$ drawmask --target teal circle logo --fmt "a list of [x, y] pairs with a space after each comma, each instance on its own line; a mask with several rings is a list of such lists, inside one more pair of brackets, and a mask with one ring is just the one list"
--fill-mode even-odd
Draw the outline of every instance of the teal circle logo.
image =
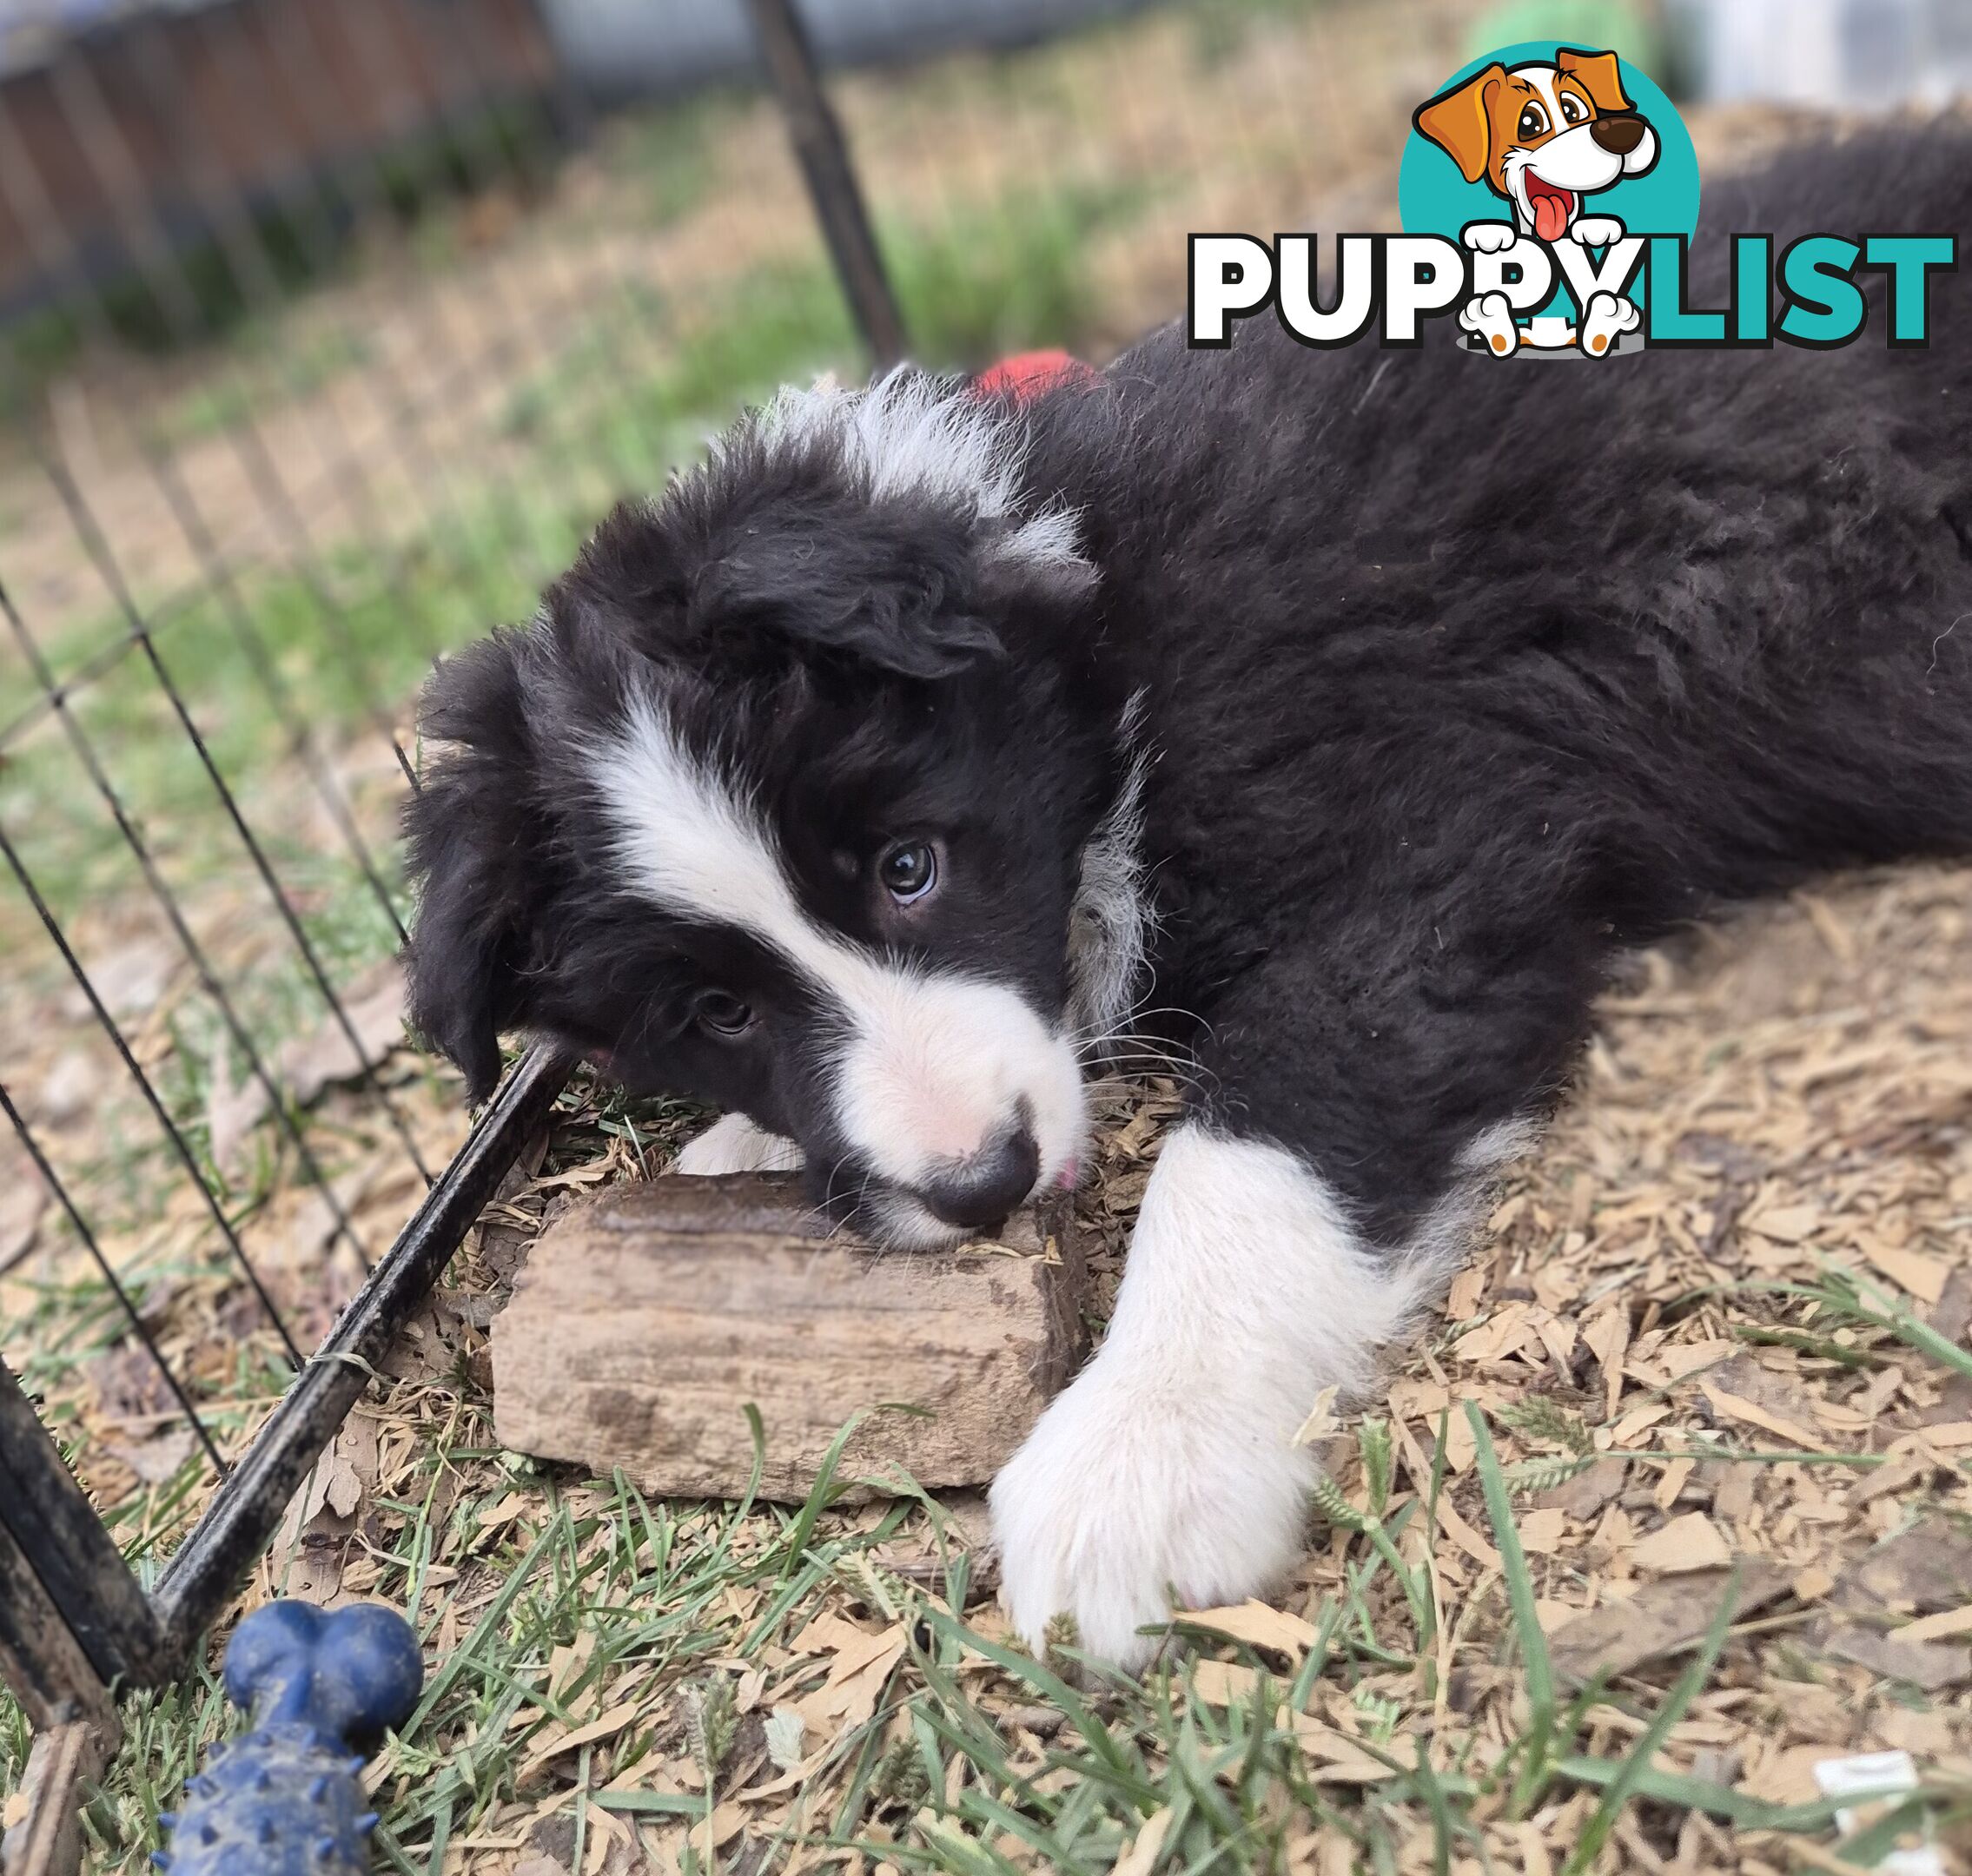
[[[1500, 222], [1554, 246], [1585, 221], [1613, 217], [1629, 235], [1693, 235], [1697, 226], [1701, 188], [1697, 155], [1688, 130], [1662, 87], [1620, 55], [1547, 40], [1510, 45], [1462, 66], [1418, 111], [1401, 159], [1399, 195], [1402, 227], [1409, 234], [1437, 235], [1458, 243], [1473, 223]], [[1572, 316], [1578, 310], [1564, 284], [1543, 312]], [[1629, 296], [1642, 303], [1644, 286], [1639, 275]], [[1632, 139], [1628, 153], [1611, 149]]]

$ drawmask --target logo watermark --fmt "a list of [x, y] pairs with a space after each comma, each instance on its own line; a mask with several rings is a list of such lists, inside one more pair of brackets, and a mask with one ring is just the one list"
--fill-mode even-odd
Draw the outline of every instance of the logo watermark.
[[1400, 175], [1400, 234], [1339, 234], [1322, 269], [1317, 234], [1198, 234], [1190, 237], [1187, 335], [1194, 348], [1229, 346], [1236, 321], [1272, 309], [1293, 337], [1326, 349], [1375, 337], [1386, 347], [1419, 346], [1436, 320], [1468, 350], [1496, 359], [1598, 360], [1664, 348], [1760, 349], [1779, 343], [1826, 350], [1855, 343], [1870, 327], [1870, 303], [1857, 276], [1876, 271], [1885, 277], [1883, 339], [1892, 347], [1924, 347], [1931, 341], [1930, 283], [1959, 264], [1955, 232], [1807, 234], [1781, 247], [1769, 232], [1730, 235], [1728, 304], [1692, 305], [1690, 254], [1698, 222], [1701, 178], [1691, 136], [1673, 103], [1651, 78], [1614, 51], [1538, 41], [1502, 49], [1460, 69], [1416, 109]]

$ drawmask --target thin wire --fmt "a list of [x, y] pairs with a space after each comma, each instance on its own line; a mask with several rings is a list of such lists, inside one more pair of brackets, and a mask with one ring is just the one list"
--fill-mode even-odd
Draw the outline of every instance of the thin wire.
[[[145, 197], [144, 179], [116, 114], [109, 109], [88, 62], [70, 57], [65, 49], [50, 67], [50, 81], [59, 106], [96, 183], [112, 204], [139, 277], [158, 304], [180, 345], [204, 335], [207, 329], [185, 261], [152, 215], [149, 220], [123, 206]], [[290, 562], [321, 610], [350, 667], [361, 681], [366, 671], [342, 607], [320, 568], [317, 550], [299, 510], [294, 505], [249, 395], [236, 419], [222, 428], [228, 446], [262, 498], [262, 513], [271, 509], [288, 545]], [[195, 552], [203, 560], [214, 547], [202, 512], [186, 490], [173, 462], [169, 477], [158, 473], [159, 487]], [[365, 698], [365, 708], [394, 748], [396, 739], [381, 700], [374, 693]], [[354, 475], [356, 458], [350, 457], [347, 467]]]
[[81, 988], [100, 1027], [106, 1032], [185, 1169], [196, 1186], [228, 1248], [298, 1369], [305, 1359], [236, 1234], [235, 1229], [207, 1182], [189, 1145], [129, 1046], [121, 1028], [102, 1001], [93, 983], [3, 827], [0, 827], [0, 851], [76, 981]]
[[[0, 752], [32, 731], [58, 698], [74, 699], [81, 691], [110, 674], [126, 656], [138, 648], [137, 636], [126, 630], [116, 639], [83, 660], [50, 692], [42, 692], [0, 728]], [[211, 591], [211, 578], [202, 571], [153, 604], [149, 617], [154, 637], [165, 624], [175, 624]], [[435, 384], [440, 398], [473, 383], [508, 354], [512, 346], [497, 346], [473, 357], [462, 359], [454, 370]], [[222, 563], [229, 577], [236, 580], [241, 573], [269, 565], [272, 553], [255, 554], [249, 550]], [[305, 503], [328, 485], [329, 476], [298, 486], [296, 499]], [[400, 585], [394, 576], [387, 575], [372, 589], [378, 591]], [[394, 557], [399, 567], [410, 557], [407, 552]], [[5, 164], [0, 162], [0, 177], [5, 175]]]
[[[0, 183], [17, 221], [25, 227], [38, 264], [57, 274], [66, 270], [68, 255], [50, 230], [56, 218], [39, 175], [20, 139], [10, 112], [0, 96]], [[371, 888], [390, 919], [397, 921], [395, 907], [333, 775], [313, 749], [312, 739], [283, 696], [270, 691], [270, 698], [292, 740], [296, 740], [313, 780]], [[175, 465], [142, 433], [133, 430], [141, 459], [199, 561], [208, 585], [213, 584], [209, 537], [196, 538], [186, 529], [186, 512], [197, 512], [180, 483]], [[256, 640], [248, 660], [257, 679], [277, 669], [236, 599], [222, 594], [228, 622], [242, 641]], [[80, 299], [91, 330], [100, 336], [108, 331], [105, 316], [93, 295]]]
[[[456, 153], [470, 187], [495, 180], [492, 166], [470, 166], [477, 125], [458, 117], [448, 74], [457, 69], [478, 75], [471, 32], [456, 35], [460, 57], [431, 64], [427, 58], [431, 17], [420, 13], [413, 51], [381, 43], [368, 9], [354, 7], [340, 17], [344, 44], [354, 53], [361, 79], [382, 98], [401, 84], [408, 61], [429, 77], [429, 100], [413, 88], [418, 103]], [[510, 296], [496, 261], [490, 256], [478, 275], [486, 292], [500, 304], [500, 336], [481, 353], [483, 374], [488, 377], [509, 366], [552, 367], [557, 359], [553, 336], [566, 332], [585, 307], [579, 293], [540, 301], [536, 316], [526, 318]], [[292, 69], [295, 50], [306, 53], [305, 69], [320, 72], [334, 63], [307, 6], [279, 9], [269, 23], [289, 57], [288, 86], [298, 105], [312, 109], [322, 88], [296, 79]], [[527, 545], [533, 507], [522, 495], [517, 466], [489, 474], [487, 484], [504, 513], [502, 533], [514, 544], [512, 564], [531, 585], [552, 571]], [[481, 86], [473, 99], [483, 119], [491, 122], [495, 104], [489, 87]], [[524, 188], [533, 182], [517, 162], [509, 167]], [[438, 311], [448, 305], [443, 295], [434, 295], [430, 304]], [[306, 49], [289, 42], [289, 35], [307, 37]]]
[[169, 1390], [189, 1420], [218, 1476], [223, 1479], [229, 1470], [186, 1390], [174, 1373], [117, 1275], [9, 1093], [4, 1083], [0, 1081], [0, 1106], [31, 1158], [41, 1178], [59, 1203], [72, 1226], [91, 1256], [134, 1331], [157, 1365]]
[[[414, 1166], [428, 1186], [433, 1177], [400, 1109], [383, 1085], [366, 1048], [256, 836], [252, 832], [149, 634], [99, 521], [63, 466], [50, 458], [43, 465], [60, 494], [77, 534], [142, 645], [155, 677], [167, 697], [215, 791], [319, 991], [351, 1049], [360, 1073], [378, 1099]], [[393, 915], [400, 941], [408, 936]]]
[[[570, 314], [589, 305], [579, 282], [557, 301], [544, 301], [539, 318], [526, 321], [515, 314], [497, 271], [488, 274], [488, 285], [506, 306], [506, 331], [494, 342], [471, 356], [449, 338], [437, 347], [457, 360], [453, 369], [432, 380], [427, 386], [432, 404], [448, 405], [463, 388], [482, 381], [495, 370], [517, 361], [519, 332], [534, 342], [535, 356], [553, 360], [543, 334], [566, 327]], [[301, 82], [293, 69], [294, 53], [290, 28], [308, 32], [313, 56], [305, 62], [311, 71], [328, 69], [328, 61], [304, 8], [282, 8], [273, 21], [275, 68], [295, 110], [311, 113], [321, 88]], [[54, 215], [45, 200], [23, 203], [12, 184], [31, 176], [16, 139], [10, 160], [0, 160], [0, 184], [6, 184], [17, 215], [36, 237], [37, 260], [51, 272], [68, 272], [64, 254], [52, 252], [44, 225]], [[212, 539], [207, 529], [211, 566], [205, 576], [151, 608], [154, 637], [169, 615], [193, 603], [222, 578], [233, 580], [242, 568], [256, 564], [252, 554], [229, 558]], [[436, 481], [450, 483], [450, 477], [417, 423], [414, 402], [387, 352], [365, 376], [390, 375], [402, 394], [398, 413]], [[89, 658], [57, 688], [70, 697], [115, 669], [136, 645], [136, 638], [128, 634]], [[323, 492], [338, 486], [353, 464], [351, 456], [325, 462], [324, 472], [308, 483], [292, 485], [291, 505], [302, 511], [312, 509]], [[488, 479], [503, 495], [501, 505], [515, 525], [506, 532], [517, 544], [526, 536], [526, 510], [517, 493], [518, 469], [507, 466]], [[51, 697], [37, 697], [0, 728], [0, 751], [19, 740], [46, 714]], [[616, 284], [632, 335], [652, 329], [635, 298], [633, 283], [625, 275]], [[381, 191], [353, 192], [342, 183], [339, 171], [328, 175], [344, 208], [355, 215], [381, 200]], [[351, 31], [366, 62], [365, 78], [381, 85], [391, 77], [366, 57], [374, 46], [361, 20], [351, 20]], [[384, 585], [402, 593], [409, 551], [386, 549]], [[174, 473], [140, 433], [136, 440], [155, 479]], [[186, 509], [197, 512], [188, 488], [175, 496], [160, 486], [184, 532]], [[414, 766], [393, 733], [393, 752], [414, 791], [419, 786]], [[587, 124], [577, 95], [564, 83], [557, 90], [574, 99], [568, 114]], [[520, 571], [532, 580], [549, 570], [529, 555]], [[100, 307], [92, 298], [86, 302], [94, 329], [106, 334]], [[660, 356], [654, 330], [642, 354], [647, 363]], [[455, 28], [453, 36], [466, 56], [473, 52], [469, 35]], [[455, 521], [463, 519], [456, 497], [448, 493], [447, 503]], [[478, 96], [481, 108], [491, 109], [491, 90], [482, 85]], [[535, 180], [517, 161], [512, 168], [525, 184]], [[0, 106], [0, 137], [11, 132]], [[452, 122], [453, 135], [463, 144], [467, 133]], [[468, 571], [467, 561], [454, 554], [453, 563]], [[256, 663], [279, 673], [264, 655]], [[212, 16], [200, 15], [202, 27]], [[228, 608], [238, 631], [237, 613]]]
[[[288, 1110], [286, 1103], [157, 868], [146, 842], [129, 816], [91, 743], [64, 701], [55, 710], [70, 744], [107, 807], [205, 990], [268, 1100], [278, 1124], [295, 1150], [306, 1172], [322, 1194], [340, 1236], [348, 1244], [367, 1272], [372, 1267], [367, 1249], [355, 1233], [341, 1203]], [[38, 682], [47, 686], [52, 677], [39, 644], [28, 630], [3, 584], [0, 584], [0, 608]]]

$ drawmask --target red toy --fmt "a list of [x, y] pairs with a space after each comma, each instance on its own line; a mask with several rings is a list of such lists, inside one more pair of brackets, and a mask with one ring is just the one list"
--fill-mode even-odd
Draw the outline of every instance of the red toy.
[[989, 368], [975, 380], [975, 391], [983, 397], [1009, 393], [1016, 403], [1024, 404], [1062, 385], [1093, 381], [1098, 375], [1095, 369], [1061, 349], [1041, 349], [1014, 355]]

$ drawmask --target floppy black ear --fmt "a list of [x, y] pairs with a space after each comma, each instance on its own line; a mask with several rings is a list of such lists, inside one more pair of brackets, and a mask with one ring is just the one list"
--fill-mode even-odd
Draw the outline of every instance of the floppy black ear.
[[499, 633], [453, 657], [432, 674], [420, 701], [420, 737], [430, 750], [420, 789], [405, 809], [408, 864], [420, 899], [406, 956], [409, 1014], [413, 1026], [461, 1069], [475, 1104], [491, 1094], [500, 1073], [500, 1034], [526, 1020], [525, 969], [542, 882], [543, 825], [533, 805], [529, 734], [522, 706], [526, 632]]
[[903, 676], [925, 679], [946, 677], [1003, 652], [1000, 639], [981, 611], [982, 598], [970, 529], [963, 522], [920, 509], [895, 518], [845, 506], [842, 510], [781, 521], [771, 529], [749, 530], [701, 570], [692, 582], [687, 617], [690, 628], [716, 641], [738, 630], [764, 630], [787, 640], [829, 650]]

